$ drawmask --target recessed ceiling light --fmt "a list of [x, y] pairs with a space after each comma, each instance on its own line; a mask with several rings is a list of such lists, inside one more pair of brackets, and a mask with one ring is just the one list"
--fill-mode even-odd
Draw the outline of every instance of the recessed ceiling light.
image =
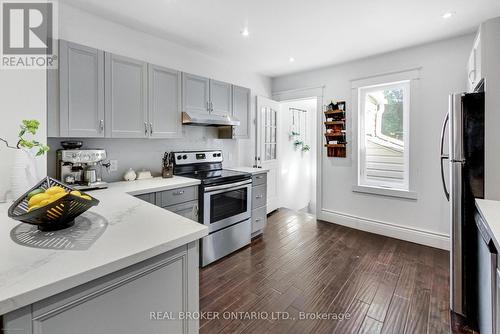
[[443, 19], [448, 19], [452, 17], [455, 13], [450, 11], [451, 12], [445, 12], [442, 16]]
[[242, 29], [240, 33], [241, 33], [242, 36], [247, 37], [249, 36], [249, 32], [248, 27], [246, 27]]
[[295, 58], [294, 57], [290, 57], [289, 60], [289, 62], [294, 62], [295, 60]]

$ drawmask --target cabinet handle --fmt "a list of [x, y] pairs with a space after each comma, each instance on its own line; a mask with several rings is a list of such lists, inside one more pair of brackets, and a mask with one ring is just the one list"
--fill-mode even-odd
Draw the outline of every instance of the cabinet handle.
[[256, 195], [256, 199], [260, 199], [263, 198], [263, 195]]
[[99, 128], [101, 133], [104, 131], [104, 120], [100, 120], [99, 124]]
[[148, 134], [148, 126], [147, 122], [144, 122], [145, 130], [145, 136], [149, 135]]
[[209, 113], [210, 111], [210, 102], [207, 101], [206, 104], [206, 108]]
[[256, 176], [256, 179], [262, 179], [264, 177], [262, 176]]
[[179, 191], [175, 192], [174, 191], [173, 195], [180, 195], [184, 194], [184, 191], [182, 190]]
[[256, 221], [254, 222], [257, 222], [262, 221], [260, 220], [262, 219], [258, 218], [254, 220]]
[[150, 135], [154, 134], [153, 133], [153, 124], [151, 123], [149, 123], [150, 129]]
[[213, 102], [210, 102], [210, 110], [212, 113], [214, 109], [213, 108]]

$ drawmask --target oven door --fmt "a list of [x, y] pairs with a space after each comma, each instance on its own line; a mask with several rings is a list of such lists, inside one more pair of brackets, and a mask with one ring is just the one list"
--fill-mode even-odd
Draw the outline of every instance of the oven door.
[[209, 229], [209, 233], [219, 230], [250, 218], [251, 217], [252, 179], [223, 185], [209, 186], [204, 188], [203, 209], [203, 222]]

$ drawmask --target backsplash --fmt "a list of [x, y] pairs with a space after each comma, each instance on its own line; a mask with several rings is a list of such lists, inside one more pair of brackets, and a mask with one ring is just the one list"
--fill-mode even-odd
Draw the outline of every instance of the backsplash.
[[[101, 148], [107, 151], [108, 160], [118, 160], [118, 171], [110, 172], [103, 171], [103, 179], [108, 182], [119, 181], [123, 180], [123, 176], [126, 171], [131, 168], [137, 171], [144, 169], [150, 170], [154, 176], [161, 176], [161, 171], [162, 157], [166, 151], [200, 150], [211, 149], [220, 149], [223, 151], [225, 167], [234, 166], [238, 164], [238, 140], [217, 139], [217, 128], [208, 127], [183, 126], [183, 138], [175, 139], [112, 139], [90, 138], [71, 138], [81, 140], [85, 143], [83, 148]], [[60, 142], [69, 138], [49, 138], [48, 143], [51, 148], [47, 157], [47, 172], [49, 176], [56, 177], [56, 151], [61, 148]]]

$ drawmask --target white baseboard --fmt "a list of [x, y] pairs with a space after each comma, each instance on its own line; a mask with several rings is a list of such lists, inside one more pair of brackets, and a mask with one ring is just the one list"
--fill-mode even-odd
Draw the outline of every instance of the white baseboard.
[[322, 209], [318, 216], [318, 219], [356, 229], [395, 238], [420, 244], [446, 250], [449, 250], [450, 246], [450, 239], [448, 235], [409, 227], [399, 225], [390, 223], [363, 218], [347, 214], [324, 209]]

